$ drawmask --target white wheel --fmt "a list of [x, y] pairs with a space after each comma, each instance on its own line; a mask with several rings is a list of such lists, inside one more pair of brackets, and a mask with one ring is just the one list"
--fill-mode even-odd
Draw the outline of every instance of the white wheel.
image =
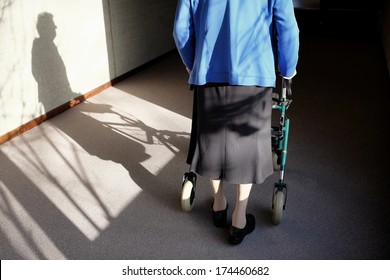
[[280, 169], [280, 164], [278, 164], [278, 156], [276, 152], [272, 152], [272, 156], [273, 164], [274, 171], [279, 171]]
[[195, 196], [195, 187], [192, 181], [188, 180], [185, 180], [183, 183], [182, 189], [181, 204], [183, 210], [187, 212], [191, 211], [193, 207], [193, 204]]
[[273, 206], [273, 210], [272, 221], [274, 225], [279, 225], [282, 220], [283, 215], [285, 198], [285, 194], [281, 191], [277, 191], [274, 196]]

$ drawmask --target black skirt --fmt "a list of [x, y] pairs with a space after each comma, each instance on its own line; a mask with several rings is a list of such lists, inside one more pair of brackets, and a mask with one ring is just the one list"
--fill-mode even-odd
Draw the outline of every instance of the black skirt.
[[249, 183], [260, 184], [273, 173], [271, 137], [272, 92], [272, 88], [268, 88], [252, 86], [233, 86], [222, 84], [208, 84], [204, 86], [194, 86], [194, 98], [192, 128], [187, 162], [190, 166], [190, 170], [206, 178], [220, 180], [236, 184], [244, 184]]

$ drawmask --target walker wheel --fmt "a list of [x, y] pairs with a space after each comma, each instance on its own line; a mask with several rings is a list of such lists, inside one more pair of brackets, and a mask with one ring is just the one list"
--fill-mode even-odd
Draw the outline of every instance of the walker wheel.
[[283, 215], [285, 199], [285, 195], [283, 191], [277, 191], [274, 196], [273, 206], [272, 223], [275, 225], [277, 225], [281, 223]]
[[191, 211], [193, 207], [194, 202], [196, 185], [195, 186], [196, 178], [197, 177], [192, 177], [195, 174], [191, 174], [192, 176], [186, 176], [188, 174], [186, 174], [183, 182], [182, 186], [181, 205], [182, 209], [187, 212]]
[[280, 162], [278, 154], [276, 152], [272, 152], [272, 156], [273, 166], [274, 171], [279, 171], [280, 169]]

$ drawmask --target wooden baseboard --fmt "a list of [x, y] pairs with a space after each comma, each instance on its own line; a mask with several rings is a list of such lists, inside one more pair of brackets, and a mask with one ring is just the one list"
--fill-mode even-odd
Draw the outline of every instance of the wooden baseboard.
[[40, 116], [36, 118], [1, 136], [0, 137], [0, 145], [14, 138], [35, 127], [50, 119], [79, 104], [91, 97], [95, 95], [112, 86], [112, 82], [108, 82], [96, 88], [89, 92], [67, 102]]

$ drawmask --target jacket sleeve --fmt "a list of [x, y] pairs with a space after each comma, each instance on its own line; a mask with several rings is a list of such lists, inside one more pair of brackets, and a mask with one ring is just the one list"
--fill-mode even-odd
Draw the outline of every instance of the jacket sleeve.
[[192, 70], [193, 66], [195, 49], [195, 39], [194, 26], [193, 22], [192, 13], [191, 0], [179, 0], [177, 7], [173, 30], [173, 35], [175, 43], [183, 62], [188, 69]]
[[294, 12], [293, 1], [291, 0], [275, 0], [274, 11], [273, 10], [274, 18], [274, 23], [276, 28], [277, 50], [277, 57], [279, 69], [282, 76], [286, 77], [290, 77], [295, 75], [298, 60], [299, 40], [299, 31]]

